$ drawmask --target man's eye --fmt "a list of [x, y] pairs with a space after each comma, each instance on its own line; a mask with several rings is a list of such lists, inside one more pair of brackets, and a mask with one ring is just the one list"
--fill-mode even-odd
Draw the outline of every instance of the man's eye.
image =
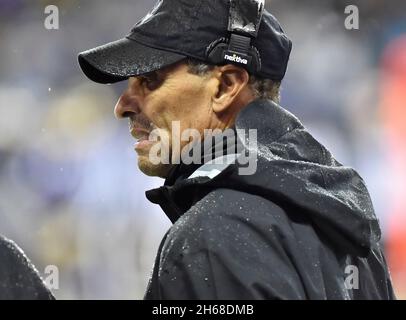
[[160, 81], [157, 75], [155, 74], [151, 74], [153, 75], [144, 76], [140, 78], [140, 81], [141, 85], [145, 86], [149, 91], [154, 90], [158, 88], [160, 84]]

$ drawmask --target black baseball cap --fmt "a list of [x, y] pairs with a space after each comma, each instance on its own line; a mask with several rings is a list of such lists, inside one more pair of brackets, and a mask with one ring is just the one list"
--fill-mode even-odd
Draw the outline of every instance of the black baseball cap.
[[[155, 71], [180, 61], [188, 57], [208, 62], [207, 50], [220, 39], [226, 39], [230, 37], [228, 29], [230, 6], [230, 0], [160, 0], [148, 14], [132, 28], [131, 32], [124, 38], [80, 53], [78, 57], [79, 63], [82, 70], [88, 78], [98, 83], [113, 83], [128, 79], [133, 76], [138, 76]], [[261, 62], [261, 69], [255, 72], [255, 76], [276, 80], [282, 80], [285, 74], [292, 46], [292, 42], [283, 31], [277, 19], [265, 9], [264, 11], [257, 35], [252, 44], [258, 52]]]

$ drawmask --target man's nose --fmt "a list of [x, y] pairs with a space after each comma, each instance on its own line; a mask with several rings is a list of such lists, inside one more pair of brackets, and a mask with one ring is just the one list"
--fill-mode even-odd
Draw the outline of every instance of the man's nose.
[[140, 113], [139, 104], [139, 98], [141, 97], [135, 96], [133, 92], [127, 89], [120, 97], [118, 100], [114, 109], [114, 113], [116, 118], [119, 119], [127, 118], [135, 115], [139, 113]]

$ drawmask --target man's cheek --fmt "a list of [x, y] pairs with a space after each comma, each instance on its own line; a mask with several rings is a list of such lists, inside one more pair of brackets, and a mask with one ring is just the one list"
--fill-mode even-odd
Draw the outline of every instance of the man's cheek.
[[171, 155], [170, 152], [170, 144], [171, 138], [168, 132], [161, 129], [155, 129], [150, 133], [149, 140], [153, 143], [150, 148], [148, 156], [150, 162], [155, 165], [164, 164], [170, 164]]

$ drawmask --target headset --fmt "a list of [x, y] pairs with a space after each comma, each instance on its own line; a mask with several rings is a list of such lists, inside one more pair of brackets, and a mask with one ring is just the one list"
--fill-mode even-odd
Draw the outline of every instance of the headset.
[[229, 38], [222, 38], [217, 40], [210, 44], [206, 51], [206, 55], [209, 62], [216, 64], [232, 63], [244, 67], [251, 73], [258, 73], [261, 69], [261, 60], [259, 51], [251, 44], [257, 37], [263, 14], [265, 5], [265, 0], [230, 0], [230, 6], [228, 26], [228, 30], [230, 34]]

